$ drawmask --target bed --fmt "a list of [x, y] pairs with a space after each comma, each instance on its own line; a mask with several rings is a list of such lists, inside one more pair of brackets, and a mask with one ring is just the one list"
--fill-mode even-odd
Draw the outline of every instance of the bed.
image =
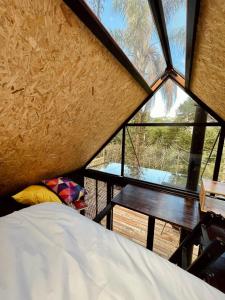
[[225, 294], [207, 284], [152, 252], [97, 224], [64, 205], [56, 203], [46, 203], [29, 207], [0, 218], [0, 264], [1, 268], [0, 281], [0, 299], [9, 300], [38, 300], [42, 299], [46, 300], [95, 299], [103, 300], [112, 299], [138, 299], [170, 300], [225, 299]]

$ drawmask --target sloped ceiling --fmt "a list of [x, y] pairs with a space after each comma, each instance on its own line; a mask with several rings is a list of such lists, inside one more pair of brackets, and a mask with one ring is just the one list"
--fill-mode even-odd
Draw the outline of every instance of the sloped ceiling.
[[46, 177], [62, 174], [80, 167], [90, 158], [140, 103], [146, 97], [146, 93], [130, 75], [93, 35], [79, 20], [61, 0], [0, 0], [0, 137], [0, 194], [12, 192], [25, 185], [36, 182]]
[[225, 120], [225, 0], [205, 0], [201, 1], [196, 40], [191, 81], [190, 89], [211, 108], [221, 117]]

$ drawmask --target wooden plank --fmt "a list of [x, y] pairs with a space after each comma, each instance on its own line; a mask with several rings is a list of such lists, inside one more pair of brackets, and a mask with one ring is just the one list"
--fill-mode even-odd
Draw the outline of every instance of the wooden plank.
[[210, 193], [220, 195], [225, 196], [225, 183], [221, 182], [219, 182], [207, 179], [202, 179], [202, 184], [203, 182], [204, 188], [206, 193]]
[[216, 214], [220, 214], [225, 217], [225, 201], [223, 200], [215, 199], [217, 198], [206, 197], [205, 200], [205, 208], [204, 206], [205, 211], [212, 211], [216, 213]]
[[116, 204], [146, 215], [151, 216], [164, 221], [168, 222], [172, 224], [178, 225], [188, 230], [192, 230], [199, 221], [200, 217], [199, 210], [199, 202], [189, 197], [180, 197], [140, 187], [128, 184], [117, 196], [112, 199], [112, 202]]
[[[144, 215], [127, 209], [120, 206], [115, 206], [113, 210], [113, 229], [114, 231], [139, 244], [142, 246], [146, 247], [147, 233], [148, 217]], [[171, 225], [167, 223], [165, 227], [165, 222], [156, 219], [155, 226], [155, 231], [153, 247], [153, 251], [165, 258], [169, 258], [171, 254], [175, 251], [178, 245], [179, 241], [179, 230], [174, 229]]]
[[[120, 206], [115, 206], [113, 210], [113, 230], [119, 234], [135, 242], [144, 247], [146, 247], [147, 233], [148, 217], [144, 215], [130, 210]], [[164, 258], [168, 259], [177, 248], [179, 244], [179, 239], [180, 233], [179, 228], [175, 228], [170, 224], [164, 222], [160, 220], [155, 220], [155, 230], [153, 247], [153, 251]], [[198, 247], [194, 247], [193, 260], [197, 257], [198, 251]]]
[[[141, 104], [149, 95], [130, 74], [80, 20], [62, 0], [0, 0], [0, 86], [1, 110], [0, 127], [1, 142], [0, 153], [1, 160], [0, 177], [0, 195], [15, 193], [24, 187], [36, 183], [45, 178], [51, 178], [83, 167], [117, 129]], [[75, 5], [79, 1], [73, 1]]]
[[201, 210], [205, 212], [208, 211], [212, 211], [218, 214], [223, 214], [221, 215], [225, 216], [225, 201], [217, 199], [213, 197], [207, 197], [207, 194], [212, 194], [216, 195], [225, 196], [225, 183], [215, 181], [206, 179], [202, 179], [200, 194], [200, 198]]

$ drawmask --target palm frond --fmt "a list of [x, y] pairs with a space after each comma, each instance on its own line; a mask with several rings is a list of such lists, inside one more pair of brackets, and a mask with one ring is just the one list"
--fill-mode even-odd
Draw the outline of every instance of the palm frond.
[[169, 21], [171, 18], [176, 12], [179, 8], [186, 5], [186, 0], [162, 0], [163, 4], [164, 15], [165, 17], [166, 22], [170, 22]]
[[170, 43], [175, 45], [178, 48], [184, 53], [185, 52], [186, 42], [186, 30], [182, 27], [179, 28], [175, 30], [173, 30], [169, 36]]

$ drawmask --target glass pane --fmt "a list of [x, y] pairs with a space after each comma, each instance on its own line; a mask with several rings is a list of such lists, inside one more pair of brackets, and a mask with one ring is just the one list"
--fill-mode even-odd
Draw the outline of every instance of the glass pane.
[[109, 32], [136, 68], [149, 84], [151, 84], [166, 70], [166, 65], [157, 31], [147, 0], [86, 0], [87, 3], [95, 13]]
[[162, 0], [168, 36], [171, 53], [173, 66], [178, 72], [184, 75], [185, 73], [185, 66], [186, 44], [186, 25], [187, 5], [186, 0]]
[[134, 178], [154, 183], [182, 188], [186, 188], [187, 175], [192, 133], [192, 127], [131, 127], [127, 129], [129, 132], [126, 136], [125, 176]]
[[212, 123], [219, 122], [217, 120], [213, 118], [210, 114], [207, 114], [207, 123]]
[[[214, 145], [214, 144], [217, 138], [218, 134], [220, 130], [220, 127], [207, 127], [206, 129], [204, 147], [202, 159], [201, 170], [201, 176], [206, 179], [213, 179], [213, 174], [215, 163], [217, 151], [218, 143], [218, 139], [214, 147]], [[209, 159], [210, 154], [211, 152], [211, 157]]]
[[[193, 127], [153, 127], [129, 127], [126, 136], [125, 176], [134, 178], [158, 184], [167, 185], [185, 189], [186, 186], [192, 137]], [[212, 179], [216, 156], [217, 144], [215, 146], [210, 159], [209, 156], [214, 144], [219, 131], [219, 127], [207, 127], [206, 129], [200, 174], [200, 179], [203, 174], [203, 178]], [[221, 167], [221, 181], [224, 174], [223, 166]]]
[[224, 144], [223, 151], [221, 162], [219, 176], [219, 181], [221, 181], [225, 182], [225, 146]]
[[116, 175], [121, 175], [121, 149], [122, 131], [120, 131], [116, 136], [91, 162], [87, 167], [89, 169], [99, 170], [100, 171]]
[[[169, 122], [173, 123], [186, 122], [194, 122], [195, 118], [195, 113], [197, 105], [193, 99], [185, 92], [170, 79], [168, 79], [162, 87], [156, 93], [142, 108], [132, 119], [129, 123], [156, 123]], [[207, 117], [207, 122], [215, 122], [215, 119], [208, 114]]]

